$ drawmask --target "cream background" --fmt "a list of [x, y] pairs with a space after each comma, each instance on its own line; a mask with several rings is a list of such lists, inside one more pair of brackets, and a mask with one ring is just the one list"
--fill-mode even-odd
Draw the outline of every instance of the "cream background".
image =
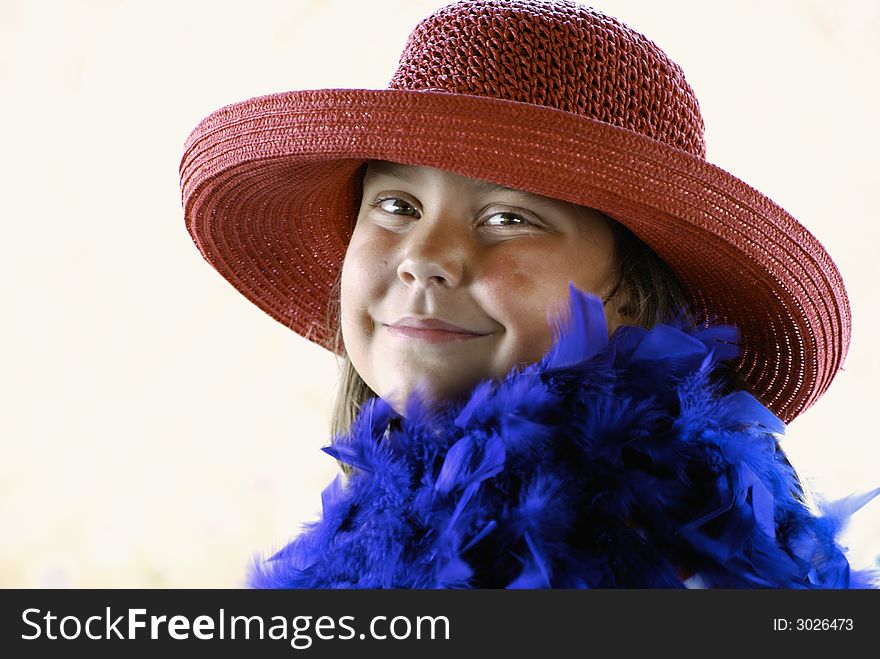
[[[176, 171], [185, 137], [200, 119], [218, 107], [251, 96], [297, 88], [385, 86], [407, 35], [419, 19], [446, 2], [432, 0], [188, 2], [118, 0], [63, 2], [1, 0], [0, 11], [2, 190], [0, 457], [0, 587], [239, 587], [251, 553], [280, 545], [319, 509], [321, 489], [334, 475], [334, 462], [322, 453], [336, 373], [335, 359], [280, 326], [246, 302], [202, 260], [183, 227]], [[600, 0], [598, 7], [646, 33], [683, 66], [704, 107], [710, 160], [743, 178], [792, 212], [824, 243], [839, 265], [852, 297], [854, 318], [852, 347], [845, 367], [824, 399], [792, 425], [783, 444], [797, 467], [826, 495], [835, 497], [880, 486], [878, 439], [874, 421], [880, 359], [877, 278], [880, 86], [878, 82], [880, 2], [866, 0], [743, 2]], [[880, 499], [856, 515], [847, 535], [853, 563], [863, 565], [880, 553]]]

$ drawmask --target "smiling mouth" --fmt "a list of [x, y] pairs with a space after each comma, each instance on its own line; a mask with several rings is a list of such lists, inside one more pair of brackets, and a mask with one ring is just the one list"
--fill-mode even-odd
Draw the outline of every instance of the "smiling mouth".
[[461, 342], [488, 336], [488, 334], [482, 334], [436, 329], [419, 328], [406, 326], [395, 326], [385, 325], [385, 327], [392, 336], [399, 339], [411, 341], [418, 341], [428, 343], [446, 343]]

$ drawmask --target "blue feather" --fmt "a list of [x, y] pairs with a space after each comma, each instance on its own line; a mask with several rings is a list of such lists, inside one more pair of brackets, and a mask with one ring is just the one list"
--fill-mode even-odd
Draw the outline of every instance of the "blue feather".
[[707, 353], [707, 347], [703, 342], [668, 325], [658, 324], [645, 336], [631, 357], [632, 362], [647, 361], [662, 361], [670, 363], [676, 363], [699, 365]]
[[444, 495], [448, 494], [463, 479], [463, 475], [472, 456], [475, 446], [475, 440], [471, 437], [464, 437], [452, 445], [448, 450], [436, 481], [433, 487], [437, 492]]
[[342, 478], [339, 474], [322, 492], [322, 509], [326, 515], [331, 509], [342, 501], [344, 488], [343, 490]]
[[555, 319], [556, 340], [541, 360], [476, 386], [466, 401], [436, 408], [419, 392], [406, 401], [404, 417], [396, 417], [389, 404], [379, 398], [366, 402], [346, 435], [335, 438], [325, 452], [355, 469], [345, 485], [337, 479], [322, 492], [322, 515], [270, 558], [253, 564], [248, 583], [259, 588], [505, 588], [684, 587], [677, 568], [684, 562], [708, 588], [856, 588], [880, 586], [877, 571], [852, 569], [836, 536], [852, 514], [880, 493], [880, 489], [832, 502], [821, 501], [817, 515], [795, 494], [799, 485], [795, 471], [781, 459], [777, 437], [786, 431], [783, 422], [747, 392], [721, 393], [711, 377], [720, 363], [738, 355], [738, 333], [730, 325], [688, 325], [684, 315], [650, 329], [621, 326], [609, 340], [601, 301], [570, 286], [568, 314]]
[[774, 413], [764, 406], [750, 393], [742, 390], [738, 390], [729, 394], [723, 398], [722, 402], [727, 408], [726, 413], [741, 419], [747, 419], [749, 424], [761, 426], [769, 432], [776, 434], [782, 434], [785, 430], [785, 424]]
[[594, 295], [580, 291], [570, 282], [569, 287], [570, 296], [567, 316], [563, 314], [553, 317], [550, 322], [555, 329], [557, 337], [544, 361], [549, 369], [565, 368], [585, 361], [604, 348], [608, 342], [607, 326], [601, 300]]
[[864, 493], [853, 494], [836, 500], [830, 501], [825, 500], [821, 496], [817, 495], [817, 505], [824, 517], [832, 520], [835, 526], [842, 529], [845, 523], [852, 515], [863, 507], [880, 494], [880, 487]]
[[487, 380], [480, 383], [476, 386], [468, 401], [462, 409], [460, 413], [455, 417], [454, 424], [460, 428], [464, 428], [468, 426], [475, 412], [482, 407], [494, 389], [494, 385], [491, 380]]

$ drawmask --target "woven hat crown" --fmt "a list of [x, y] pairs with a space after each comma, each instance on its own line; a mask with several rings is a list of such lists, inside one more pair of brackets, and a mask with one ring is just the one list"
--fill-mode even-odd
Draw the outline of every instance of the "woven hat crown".
[[701, 157], [705, 156], [704, 125], [696, 96], [679, 68], [656, 44], [619, 21], [578, 3], [566, 1], [547, 3], [530, 0], [466, 0], [442, 8], [419, 23], [408, 38], [397, 69], [388, 86], [392, 89], [425, 90], [490, 97], [551, 107], [619, 126]]

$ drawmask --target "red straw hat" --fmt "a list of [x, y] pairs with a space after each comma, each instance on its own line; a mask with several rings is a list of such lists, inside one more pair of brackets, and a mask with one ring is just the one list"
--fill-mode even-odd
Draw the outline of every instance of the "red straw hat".
[[374, 159], [437, 168], [598, 209], [630, 228], [669, 264], [687, 289], [696, 310], [739, 327], [743, 338], [739, 372], [768, 406], [788, 422], [815, 402], [828, 387], [846, 355], [850, 336], [850, 310], [841, 275], [820, 243], [786, 211], [739, 179], [705, 160], [703, 124], [697, 99], [679, 68], [651, 41], [615, 19], [571, 1], [469, 0], [443, 7], [418, 24], [410, 36], [387, 90], [335, 89], [292, 91], [254, 98], [222, 108], [204, 119], [187, 139], [180, 170], [186, 226], [205, 259], [250, 300], [285, 326], [332, 350], [334, 338], [325, 331], [330, 291], [337, 277], [358, 210], [364, 161]]

